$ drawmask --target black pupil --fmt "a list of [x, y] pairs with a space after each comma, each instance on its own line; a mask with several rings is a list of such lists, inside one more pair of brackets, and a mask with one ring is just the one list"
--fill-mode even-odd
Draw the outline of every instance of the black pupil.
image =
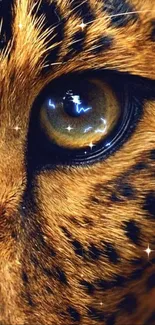
[[82, 100], [80, 95], [76, 93], [71, 90], [67, 90], [63, 98], [63, 107], [65, 111], [69, 116], [74, 117], [79, 117], [83, 115], [84, 115], [91, 110], [92, 110], [92, 108], [83, 98]]

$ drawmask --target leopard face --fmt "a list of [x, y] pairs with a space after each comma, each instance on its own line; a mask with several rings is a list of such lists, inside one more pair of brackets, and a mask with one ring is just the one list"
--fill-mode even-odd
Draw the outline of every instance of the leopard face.
[[[1, 0], [0, 5], [1, 24], [0, 81], [0, 279], [0, 325], [98, 325], [155, 325], [155, 239], [154, 230], [155, 208], [155, 59], [155, 4], [150, 0], [36, 0]], [[77, 109], [72, 114], [68, 111], [64, 113], [61, 107], [69, 107], [72, 98], [72, 109]], [[111, 130], [103, 135], [103, 126], [108, 122]], [[79, 94], [83, 94], [86, 104], [93, 105], [82, 106]], [[62, 128], [62, 121], [66, 121], [66, 127]], [[75, 120], [76, 132], [71, 123]], [[101, 116], [101, 112], [106, 114], [106, 120]], [[84, 128], [81, 134], [81, 122]]]

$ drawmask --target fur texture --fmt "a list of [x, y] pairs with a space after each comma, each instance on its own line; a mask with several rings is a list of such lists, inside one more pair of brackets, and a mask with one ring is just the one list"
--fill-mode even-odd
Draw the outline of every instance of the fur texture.
[[[8, 20], [5, 11], [1, 9], [2, 15], [2, 50], [0, 56], [0, 240], [0, 325], [98, 325], [155, 325], [155, 254], [151, 253], [149, 259], [144, 251], [149, 244], [151, 250], [155, 250], [154, 218], [155, 218], [155, 101], [153, 97], [155, 89], [155, 3], [151, 0], [106, 1], [102, 0], [71, 1], [67, 0], [44, 1], [14, 0], [12, 11], [8, 5], [10, 15]], [[131, 137], [112, 155], [103, 161], [86, 166], [62, 167], [34, 172], [28, 178], [27, 142], [30, 114], [35, 99], [48, 83], [64, 74], [88, 69], [112, 70], [144, 78], [145, 87], [149, 89], [150, 96], [145, 98], [142, 116]], [[82, 30], [81, 26], [82, 20], [88, 25]]]

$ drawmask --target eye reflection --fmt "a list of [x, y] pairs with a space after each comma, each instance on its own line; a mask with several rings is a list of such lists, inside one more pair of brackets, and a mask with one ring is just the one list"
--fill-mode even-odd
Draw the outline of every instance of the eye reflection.
[[[84, 105], [81, 100], [79, 95], [74, 95], [73, 91], [72, 90], [68, 90], [63, 98], [63, 102], [64, 108], [66, 112], [69, 115], [74, 117], [85, 114], [86, 113], [91, 110], [92, 110], [92, 107], [90, 107], [84, 106]], [[49, 100], [49, 107], [53, 109], [57, 108], [56, 107], [56, 106], [52, 100], [50, 98]]]
[[66, 93], [69, 96], [64, 97], [64, 106], [66, 101], [67, 101], [74, 104], [75, 105], [71, 105], [73, 106], [73, 111], [75, 116], [77, 115], [81, 115], [87, 113], [90, 109], [91, 111], [92, 107], [85, 107], [83, 106], [79, 95], [74, 95], [72, 91], [70, 91]]
[[50, 98], [49, 103], [50, 104], [48, 104], [51, 109], [55, 109], [56, 107], [56, 106], [52, 101]]
[[95, 130], [95, 133], [105, 133], [106, 132], [107, 124], [106, 120], [104, 118], [100, 118], [100, 120], [101, 120], [103, 124], [103, 128], [101, 129], [99, 129], [99, 128]]
[[40, 119], [41, 127], [52, 142], [57, 145], [70, 150], [79, 149], [79, 150], [89, 148], [93, 150], [108, 134], [110, 134], [118, 122], [121, 112], [118, 100], [115, 94], [109, 85], [100, 81], [102, 80], [84, 80], [74, 86], [70, 85], [61, 90], [52, 91], [49, 97], [43, 104], [40, 114]]
[[90, 126], [84, 129], [84, 133], [86, 133], [90, 131], [90, 129], [91, 131], [93, 127]]

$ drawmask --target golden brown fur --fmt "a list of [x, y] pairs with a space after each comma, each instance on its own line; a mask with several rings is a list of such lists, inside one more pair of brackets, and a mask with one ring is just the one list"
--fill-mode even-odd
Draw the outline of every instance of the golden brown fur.
[[[147, 193], [155, 191], [155, 163], [149, 154], [155, 147], [155, 100], [145, 100], [143, 116], [129, 140], [111, 156], [105, 160], [88, 166], [58, 167], [54, 170], [43, 170], [32, 179], [33, 187], [28, 186], [26, 170], [25, 152], [30, 113], [33, 102], [43, 88], [55, 78], [67, 73], [95, 68], [100, 69], [112, 69], [155, 80], [155, 42], [150, 40], [151, 22], [155, 17], [155, 3], [151, 0], [130, 0], [140, 17], [138, 22], [131, 22], [126, 26], [119, 29], [109, 25], [109, 18], [101, 10], [102, 0], [87, 0], [95, 12], [96, 20], [88, 27], [86, 44], [83, 51], [73, 58], [63, 63], [63, 58], [66, 54], [66, 46], [72, 41], [71, 35], [80, 29], [81, 20], [77, 12], [70, 12], [70, 0], [57, 0], [62, 17], [68, 17], [65, 27], [65, 36], [61, 44], [52, 44], [54, 46], [62, 45], [57, 61], [50, 66], [47, 74], [41, 75], [42, 66], [46, 65], [45, 58], [49, 50], [45, 44], [47, 33], [43, 28], [43, 16], [39, 19], [31, 16], [33, 1], [23, 0], [14, 2], [15, 19], [13, 25], [13, 39], [0, 57], [0, 185], [0, 325], [70, 325], [74, 324], [88, 325], [107, 324], [114, 325], [155, 325], [155, 318], [146, 323], [155, 310], [155, 285], [151, 290], [147, 290], [146, 285], [148, 279], [155, 271], [153, 262], [154, 252], [151, 253], [150, 262], [144, 250], [149, 246], [155, 250], [154, 220], [145, 217], [146, 213], [142, 208]], [[115, 189], [118, 179], [132, 185], [137, 195], [131, 199], [124, 199], [113, 202], [109, 198]], [[140, 231], [140, 241], [138, 245], [131, 242], [124, 232], [122, 224], [132, 218], [138, 223]], [[95, 38], [102, 35], [103, 31], [114, 39], [112, 47], [96, 56], [92, 50]], [[142, 275], [119, 286], [114, 284], [109, 290], [99, 288], [96, 283], [97, 278], [111, 283], [118, 275], [129, 279], [136, 269], [141, 269]], [[85, 255], [91, 245], [103, 250], [103, 254], [98, 258], [84, 258], [75, 252], [75, 241], [79, 242]], [[119, 263], [111, 263], [104, 252], [104, 242], [111, 244], [116, 248], [119, 258]], [[136, 301], [136, 308], [121, 308], [121, 301], [128, 294], [134, 294]], [[89, 282], [93, 286], [86, 291], [81, 281]], [[143, 263], [139, 266], [132, 262], [141, 258]], [[139, 163], [143, 163], [142, 168], [133, 168]], [[13, 128], [17, 125], [21, 128], [17, 131]]]

